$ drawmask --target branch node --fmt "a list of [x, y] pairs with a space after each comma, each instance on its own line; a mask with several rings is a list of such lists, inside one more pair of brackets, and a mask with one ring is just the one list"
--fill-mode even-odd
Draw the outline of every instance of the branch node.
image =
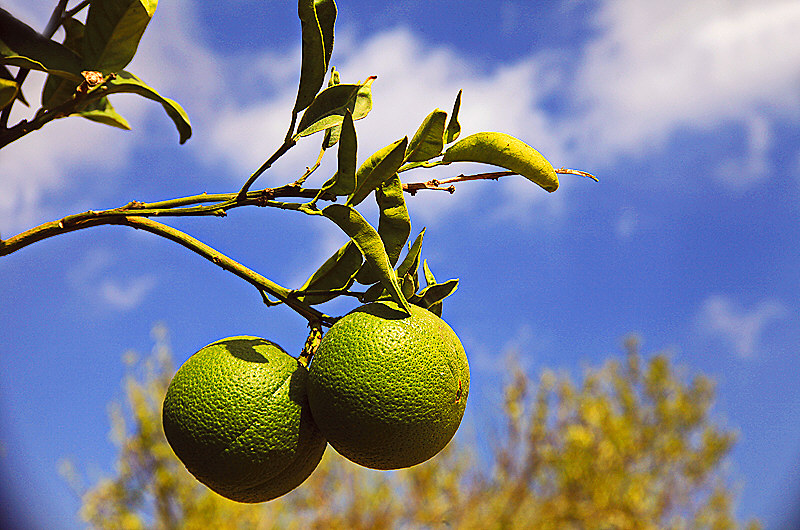
[[128, 203], [120, 208], [118, 209], [122, 211], [138, 209], [142, 208], [145, 204], [139, 201], [133, 200]]

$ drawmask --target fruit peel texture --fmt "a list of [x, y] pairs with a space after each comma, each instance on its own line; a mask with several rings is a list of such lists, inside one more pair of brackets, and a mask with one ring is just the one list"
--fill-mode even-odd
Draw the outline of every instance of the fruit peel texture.
[[412, 305], [412, 317], [407, 317], [394, 302], [378, 302], [361, 307], [339, 320], [323, 338], [309, 370], [309, 401], [315, 421], [336, 451], [356, 463], [375, 469], [397, 469], [421, 463], [437, 454], [454, 435], [463, 416], [469, 388], [469, 369], [464, 349], [454, 332], [442, 319], [422, 308]]
[[312, 420], [306, 394], [307, 374], [305, 368], [274, 343], [255, 337], [233, 337], [210, 344], [191, 357], [176, 374], [168, 389], [162, 414], [165, 434], [175, 453], [198, 480], [222, 495], [241, 502], [262, 502], [284, 494], [304, 481], [320, 461], [327, 442]]

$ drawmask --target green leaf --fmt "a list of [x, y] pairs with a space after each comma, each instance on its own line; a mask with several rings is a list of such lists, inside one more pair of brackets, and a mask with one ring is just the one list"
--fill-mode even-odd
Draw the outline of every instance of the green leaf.
[[448, 144], [456, 140], [460, 136], [461, 128], [458, 118], [461, 102], [462, 90], [459, 90], [454, 105], [446, 130], [445, 139], [445, 143]]
[[406, 154], [405, 161], [412, 162], [419, 162], [426, 161], [442, 153], [444, 146], [445, 123], [447, 118], [447, 113], [440, 109], [434, 109], [425, 119], [415, 134], [410, 143]]
[[8, 12], [0, 7], [0, 63], [33, 70], [48, 72], [82, 82], [80, 57], [66, 47], [41, 35], [32, 28], [14, 17]]
[[92, 0], [88, 12], [83, 43], [83, 69], [101, 72], [107, 74], [122, 71], [130, 62], [134, 56], [141, 38], [156, 9], [157, 0]]
[[[79, 85], [76, 81], [50, 74], [47, 79], [42, 94], [41, 101], [44, 108], [49, 109], [53, 108], [69, 100], [75, 94], [76, 90]], [[71, 17], [62, 22], [65, 32], [64, 46], [77, 53], [81, 52], [85, 27], [83, 23]]]
[[371, 108], [371, 85], [375, 78], [370, 78], [363, 85], [353, 84], [339, 84], [327, 88], [317, 95], [305, 111], [298, 124], [295, 140], [323, 130], [326, 130], [341, 124], [347, 111], [351, 112], [355, 121], [366, 116]]
[[[302, 293], [306, 291], [321, 291], [347, 288], [353, 283], [355, 275], [362, 263], [362, 253], [352, 240], [342, 247], [321, 266], [305, 283], [298, 291]], [[299, 294], [298, 299], [303, 302], [312, 305], [327, 302], [336, 296], [335, 294], [317, 295], [311, 295]]]
[[328, 86], [332, 86], [337, 85], [341, 83], [340, 77], [340, 73], [337, 71], [335, 67], [331, 67], [331, 71]]
[[[325, 130], [325, 135], [322, 148], [325, 150], [334, 146], [339, 140], [341, 136], [342, 125], [340, 124]], [[340, 84], [340, 73], [332, 66], [328, 87], [334, 86]]]
[[410, 234], [411, 228], [411, 221], [404, 197], [402, 183], [397, 175], [393, 174], [389, 179], [376, 189], [376, 200], [380, 210], [378, 232], [383, 242], [392, 265], [396, 264]]
[[418, 293], [409, 298], [410, 302], [430, 310], [434, 306], [439, 305], [439, 315], [441, 315], [441, 301], [455, 292], [457, 290], [459, 279], [452, 279], [440, 284], [431, 284]]
[[337, 195], [350, 195], [355, 190], [356, 180], [357, 150], [357, 138], [352, 114], [348, 110], [345, 115], [341, 128], [340, 144], [337, 155], [338, 164], [336, 185], [332, 187], [329, 191]]
[[[411, 298], [416, 298], [415, 304], [425, 307], [430, 311], [438, 316], [442, 316], [443, 305], [441, 300], [434, 302], [431, 297], [427, 301], [423, 301], [423, 295], [425, 291], [423, 291]], [[423, 260], [423, 268], [427, 286], [429, 287], [437, 284], [436, 280], [428, 265], [427, 260]], [[433, 293], [431, 295], [432, 298]]]
[[396, 273], [401, 283], [401, 288], [404, 294], [409, 297], [415, 293], [419, 286], [418, 274], [419, 262], [423, 238], [425, 230], [424, 228], [417, 237], [401, 263], [396, 269]]
[[323, 215], [330, 219], [346, 233], [357, 246], [368, 263], [378, 271], [381, 284], [391, 295], [393, 300], [406, 310], [410, 315], [410, 309], [407, 300], [403, 297], [398, 279], [391, 265], [383, 243], [376, 230], [362, 217], [360, 213], [350, 206], [337, 204], [332, 204], [322, 210]]
[[341, 128], [342, 132], [338, 152], [338, 168], [336, 173], [324, 184], [315, 198], [314, 201], [318, 200], [325, 192], [340, 196], [348, 196], [355, 190], [356, 176], [357, 139], [351, 113], [347, 111]]
[[0, 78], [0, 109], [4, 108], [11, 103], [17, 98], [18, 90], [18, 85], [15, 81], [2, 78]]
[[559, 185], [557, 175], [552, 165], [535, 149], [518, 139], [505, 133], [493, 132], [481, 132], [469, 136], [457, 142], [447, 149], [442, 160], [444, 164], [462, 161], [474, 162], [490, 164], [504, 168], [519, 174], [550, 192], [555, 191]]
[[418, 284], [417, 280], [416, 275], [410, 273], [405, 276], [401, 278], [401, 289], [404, 295], [408, 300], [412, 297], [418, 288]]
[[425, 231], [424, 227], [415, 240], [401, 263], [396, 270], [397, 276], [402, 278], [410, 273], [417, 274], [420, 254]]
[[368, 115], [372, 108], [372, 97], [371, 84], [378, 78], [375, 76], [369, 76], [360, 86], [352, 112], [355, 121], [361, 119]]
[[386, 292], [382, 283], [378, 282], [373, 285], [367, 289], [361, 299], [366, 303], [373, 302], [381, 298], [384, 294]]
[[334, 33], [335, 23], [337, 16], [337, 7], [334, 0], [314, 0], [317, 16], [322, 34], [324, 48], [326, 71], [332, 57], [334, 42]]
[[325, 130], [325, 134], [323, 142], [323, 149], [325, 150], [330, 148], [337, 144], [340, 138], [341, 134], [341, 124], [332, 127]]
[[[93, 121], [126, 130], [130, 130], [130, 126], [125, 118], [118, 114], [107, 98], [94, 99], [76, 109], [72, 116], [80, 116]], [[75, 94], [78, 84], [71, 80], [50, 74], [48, 77], [42, 92], [42, 107], [51, 109], [71, 99]], [[65, 32], [64, 46], [77, 53], [82, 49], [85, 32], [85, 27], [83, 23], [73, 18], [67, 18], [62, 22]]]
[[423, 266], [424, 276], [426, 280], [426, 285], [430, 286], [436, 283], [435, 277], [430, 269], [428, 265], [427, 260], [423, 260]]
[[[325, 130], [325, 135], [322, 147], [324, 150], [332, 147], [340, 140], [342, 125], [338, 125]], [[332, 66], [328, 86], [329, 87], [340, 84], [340, 73]]]
[[334, 28], [337, 10], [334, 0], [298, 0], [298, 13], [301, 23], [302, 45], [302, 57], [300, 81], [295, 105], [293, 110], [295, 114], [307, 108], [313, 101], [322, 87], [332, 53], [334, 36]]
[[353, 193], [349, 196], [346, 204], [350, 206], [356, 206], [374, 190], [394, 175], [402, 164], [409, 140], [405, 137], [381, 149], [372, 155], [359, 167], [356, 177], [356, 187]]
[[100, 99], [91, 101], [87, 106], [81, 108], [80, 111], [74, 114], [96, 122], [126, 130], [132, 129], [125, 118], [118, 114], [106, 97]]
[[119, 73], [107, 83], [107, 94], [120, 93], [134, 93], [146, 98], [159, 102], [177, 127], [180, 137], [180, 144], [184, 143], [192, 134], [191, 124], [187, 115], [181, 106], [176, 102], [168, 98], [163, 97], [133, 74], [124, 71]]
[[[378, 233], [382, 240], [391, 264], [396, 264], [409, 236], [411, 228], [411, 222], [404, 198], [402, 186], [399, 178], [396, 174], [375, 190], [376, 201], [380, 210]], [[356, 279], [360, 284], [368, 285], [378, 281], [377, 273], [366, 264], [359, 272]]]

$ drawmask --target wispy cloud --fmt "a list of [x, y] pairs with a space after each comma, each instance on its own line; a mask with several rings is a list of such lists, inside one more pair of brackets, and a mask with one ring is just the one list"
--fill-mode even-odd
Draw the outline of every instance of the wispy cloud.
[[615, 231], [618, 238], [623, 240], [627, 240], [634, 234], [638, 227], [639, 223], [639, 214], [633, 207], [628, 207], [621, 210], [616, 222]]
[[129, 310], [138, 307], [144, 300], [147, 294], [156, 286], [157, 282], [154, 276], [149, 275], [129, 279], [124, 281], [110, 278], [105, 278], [99, 286], [99, 292], [103, 300], [116, 309], [121, 310]]
[[137, 307], [144, 302], [145, 298], [157, 285], [157, 278], [152, 275], [143, 275], [121, 279], [115, 276], [112, 272], [116, 261], [112, 252], [106, 249], [93, 249], [86, 254], [82, 260], [71, 267], [66, 275], [71, 288], [89, 300], [95, 305], [99, 302], [109, 308], [120, 311], [127, 311]]
[[[75, 189], [85, 182], [86, 174], [95, 178], [100, 171], [110, 174], [126, 166], [135, 140], [134, 135], [119, 131], [112, 135], [97, 124], [78, 118], [68, 118], [54, 122], [3, 148], [0, 158], [0, 232], [7, 235], [48, 220], [56, 214], [51, 209], [52, 205], [59, 203], [59, 196], [71, 187]], [[42, 86], [43, 77], [26, 86], [28, 97], [33, 99]], [[139, 113], [128, 107], [125, 113], [129, 118]]]
[[470, 364], [472, 368], [485, 374], [500, 375], [508, 373], [509, 364], [515, 364], [525, 371], [530, 373], [533, 367], [542, 356], [553, 347], [554, 338], [548, 331], [541, 329], [536, 329], [527, 323], [516, 329], [513, 335], [508, 338], [499, 351], [484, 343], [480, 338], [473, 336], [466, 329], [461, 335], [470, 360]]
[[745, 121], [745, 126], [747, 130], [747, 143], [745, 151], [721, 162], [714, 174], [724, 185], [736, 192], [743, 192], [768, 178], [770, 167], [768, 156], [772, 138], [770, 123], [764, 116], [753, 116]]
[[787, 310], [784, 305], [774, 300], [764, 300], [748, 310], [737, 305], [731, 298], [721, 295], [714, 295], [705, 300], [698, 316], [698, 323], [703, 333], [709, 336], [720, 338], [727, 342], [737, 355], [744, 358], [752, 357], [758, 352], [761, 338], [767, 327], [776, 321], [780, 321], [787, 316]]

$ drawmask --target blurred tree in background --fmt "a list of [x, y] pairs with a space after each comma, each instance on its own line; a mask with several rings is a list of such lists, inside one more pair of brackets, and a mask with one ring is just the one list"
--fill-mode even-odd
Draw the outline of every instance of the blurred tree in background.
[[[635, 339], [627, 340], [624, 360], [608, 360], [600, 369], [587, 369], [581, 382], [546, 370], [535, 383], [512, 362], [505, 390], [505, 403], [491, 455], [479, 454], [459, 437], [439, 455], [425, 464], [394, 472], [377, 472], [352, 464], [328, 448], [320, 466], [304, 484], [284, 497], [259, 505], [236, 504], [217, 495], [195, 480], [174, 456], [161, 429], [161, 402], [175, 370], [165, 328], [155, 327], [155, 352], [141, 363], [132, 352], [125, 355], [130, 371], [125, 383], [126, 402], [111, 404], [112, 436], [120, 451], [114, 475], [85, 488], [75, 467], [66, 460], [61, 471], [84, 501], [80, 515], [91, 527], [119, 529], [298, 528], [481, 528], [601, 529], [692, 528], [724, 529], [744, 527], [734, 516], [735, 491], [725, 471], [725, 460], [735, 440], [735, 434], [715, 423], [709, 412], [714, 400], [714, 383], [700, 374], [687, 379], [662, 353], [643, 359]], [[759, 528], [753, 520], [745, 527]]]

